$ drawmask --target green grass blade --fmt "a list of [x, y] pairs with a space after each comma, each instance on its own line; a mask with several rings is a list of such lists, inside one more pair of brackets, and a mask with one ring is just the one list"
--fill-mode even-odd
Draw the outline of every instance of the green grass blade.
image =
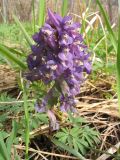
[[0, 134], [0, 157], [1, 157], [5, 160], [10, 160], [9, 155], [7, 153], [7, 149], [3, 139], [2, 132]]
[[27, 92], [26, 94], [27, 90], [25, 86], [23, 78], [21, 78], [21, 82], [23, 93], [24, 105], [25, 119], [26, 128], [25, 129], [25, 137], [26, 149], [25, 147], [26, 152], [25, 156], [25, 160], [28, 160], [29, 158], [28, 152], [29, 148], [29, 141], [30, 137], [29, 132], [30, 132], [29, 117], [28, 103], [27, 99], [28, 97], [27, 96]]
[[8, 152], [7, 151], [8, 155], [11, 155], [11, 149], [15, 138], [17, 133], [17, 124], [14, 120], [13, 123], [13, 128], [9, 138], [8, 138], [6, 143], [7, 145], [7, 150]]
[[24, 62], [23, 62], [18, 58], [10, 51], [5, 47], [4, 46], [0, 44], [0, 54], [4, 57], [15, 63], [22, 69], [26, 69], [26, 66]]
[[33, 42], [31, 38], [28, 34], [23, 26], [17, 17], [14, 15], [13, 17], [16, 23], [20, 28], [23, 33], [24, 36], [27, 42], [30, 46], [34, 43]]
[[63, 18], [66, 14], [67, 15], [68, 10], [68, 6], [69, 0], [63, 0], [62, 5], [62, 12], [61, 10], [62, 14]]
[[107, 13], [105, 11], [102, 5], [101, 4], [100, 0], [96, 0], [97, 3], [103, 16], [105, 23], [107, 27], [107, 29], [109, 33], [111, 40], [112, 43], [116, 52], [117, 52], [117, 40], [113, 31], [111, 27], [111, 25], [108, 19]]
[[0, 154], [0, 160], [5, 160], [3, 156]]
[[119, 112], [120, 114], [120, 0], [118, 0], [119, 10], [119, 23], [118, 28], [119, 26], [118, 35], [118, 42], [117, 55], [117, 65], [116, 63], [117, 69], [117, 88], [118, 98]]
[[8, 49], [8, 50], [14, 54], [18, 55], [22, 57], [26, 57], [26, 54], [22, 52], [17, 50], [17, 49], [9, 47], [3, 44], [0, 44], [3, 46]]
[[35, 0], [32, 0], [32, 10], [33, 22], [33, 33], [35, 33], [35, 23], [36, 25], [35, 16]]
[[63, 149], [64, 150], [65, 150], [77, 157], [81, 160], [86, 160], [86, 158], [85, 158], [78, 152], [74, 149], [70, 147], [59, 141], [55, 139], [52, 139], [52, 142], [57, 146]]
[[39, 27], [42, 27], [44, 23], [45, 17], [45, 0], [39, 0], [39, 10], [38, 23]]

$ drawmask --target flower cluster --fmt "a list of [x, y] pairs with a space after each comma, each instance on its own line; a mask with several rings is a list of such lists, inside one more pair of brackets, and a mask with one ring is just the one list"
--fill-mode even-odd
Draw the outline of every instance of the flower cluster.
[[[83, 44], [83, 40], [82, 36], [79, 32], [80, 28], [80, 24], [78, 23], [74, 23], [72, 22], [72, 18], [70, 16], [66, 16], [63, 18], [57, 14], [52, 12], [48, 9], [48, 18], [45, 23], [44, 26], [40, 29], [39, 33], [37, 33], [33, 36], [33, 40], [37, 43], [30, 48], [32, 48], [32, 52], [28, 57], [27, 61], [28, 65], [30, 71], [27, 76], [27, 79], [31, 81], [41, 80], [46, 84], [50, 83], [51, 81], [55, 81], [55, 85], [53, 87], [49, 92], [54, 92], [53, 88], [57, 88], [59, 90], [60, 94], [59, 100], [60, 102], [60, 107], [62, 111], [67, 111], [69, 110], [74, 111], [74, 107], [76, 103], [75, 98], [74, 98], [80, 91], [80, 87], [81, 83], [85, 80], [84, 76], [84, 72], [85, 73], [89, 74], [91, 71], [91, 63], [89, 59], [89, 54], [87, 51], [87, 47]], [[43, 100], [41, 105], [40, 105], [38, 110], [45, 111], [47, 107], [47, 103], [52, 96], [54, 97], [52, 93], [50, 94], [48, 92], [48, 94]]]

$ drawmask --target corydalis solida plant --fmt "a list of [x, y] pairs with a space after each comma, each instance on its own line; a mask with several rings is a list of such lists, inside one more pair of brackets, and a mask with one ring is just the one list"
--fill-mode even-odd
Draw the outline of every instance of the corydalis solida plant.
[[[53, 86], [49, 91], [40, 104], [36, 103], [36, 110], [40, 112], [47, 112], [49, 117], [51, 121], [51, 125], [53, 129], [57, 129], [58, 125], [56, 122], [56, 118], [53, 113], [52, 110], [48, 109], [49, 102], [56, 97], [56, 89], [59, 93], [57, 98], [57, 102], [59, 102], [60, 108], [63, 111], [70, 111], [74, 112], [76, 103], [75, 97], [80, 91], [80, 87], [81, 83], [85, 80], [84, 73], [90, 74], [91, 68], [91, 63], [89, 59], [89, 53], [87, 52], [87, 48], [83, 43], [83, 39], [81, 34], [79, 33], [80, 25], [79, 23], [73, 23], [71, 16], [66, 16], [63, 18], [57, 14], [52, 12], [48, 9], [48, 18], [43, 26], [38, 33], [33, 36], [33, 40], [37, 43], [31, 47], [32, 52], [27, 59], [28, 67], [30, 71], [27, 75], [27, 80], [33, 81], [42, 80], [46, 84], [47, 84], [53, 81], [55, 82]], [[54, 106], [53, 102], [51, 106]]]

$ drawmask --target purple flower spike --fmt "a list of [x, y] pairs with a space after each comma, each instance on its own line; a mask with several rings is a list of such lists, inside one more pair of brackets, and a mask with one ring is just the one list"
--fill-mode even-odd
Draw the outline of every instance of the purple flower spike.
[[[44, 25], [40, 30], [40, 31], [33, 36], [33, 40], [35, 41], [35, 45], [31, 46], [32, 53], [28, 56], [27, 61], [29, 71], [26, 75], [28, 80], [33, 81], [42, 80], [45, 84], [49, 84], [50, 82], [54, 82], [54, 85], [43, 99], [40, 104], [36, 103], [35, 107], [38, 112], [47, 112], [48, 116], [50, 120], [50, 126], [55, 130], [59, 128], [58, 123], [54, 114], [50, 109], [59, 102], [60, 106], [59, 106], [62, 111], [67, 111], [76, 112], [75, 108], [76, 104], [75, 96], [79, 94], [81, 85], [85, 80], [85, 74], [90, 74], [91, 70], [91, 66], [90, 55], [87, 46], [84, 44], [82, 35], [79, 33], [80, 29], [80, 23], [73, 23], [72, 17], [68, 16], [62, 17], [48, 9], [48, 17]], [[57, 95], [56, 91], [57, 89]], [[49, 110], [48, 108], [49, 105]]]

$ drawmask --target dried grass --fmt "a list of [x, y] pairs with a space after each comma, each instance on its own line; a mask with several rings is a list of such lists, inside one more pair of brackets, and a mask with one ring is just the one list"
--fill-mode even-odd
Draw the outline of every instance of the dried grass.
[[0, 92], [3, 91], [7, 90], [7, 91], [16, 87], [17, 85], [17, 73], [13, 70], [7, 65], [0, 65]]
[[[106, 77], [102, 76], [97, 78], [97, 79], [94, 83], [88, 82], [86, 82], [86, 85], [81, 89], [81, 93], [79, 97], [76, 98], [80, 100], [79, 101], [77, 107], [80, 116], [84, 117], [90, 125], [100, 132], [101, 144], [100, 142], [98, 157], [104, 157], [103, 159], [98, 158], [98, 160], [104, 160], [108, 159], [106, 157], [110, 157], [111, 155], [107, 153], [108, 154], [105, 153], [101, 156], [103, 152], [107, 152], [112, 147], [112, 152], [113, 150], [115, 151], [110, 153], [113, 154], [119, 149], [117, 147], [116, 151], [114, 145], [118, 144], [120, 140], [120, 116], [118, 110], [118, 101], [115, 95], [116, 95], [115, 90], [112, 89], [113, 83], [115, 83], [115, 81], [113, 77]], [[43, 126], [35, 130], [30, 133], [31, 137], [39, 136], [41, 134], [49, 134], [49, 127], [47, 126]], [[109, 99], [105, 99], [107, 98], [103, 96], [103, 93], [107, 93], [108, 91], [110, 95], [111, 93], [111, 98]], [[65, 126], [70, 124], [65, 124], [64, 122], [60, 125]], [[93, 154], [92, 151], [91, 154]], [[95, 85], [90, 85], [93, 84]]]
[[[116, 95], [116, 93], [113, 86], [115, 85], [115, 81], [114, 77], [107, 76], [103, 74], [99, 74], [99, 76], [94, 80], [86, 81], [85, 85], [81, 88], [81, 93], [77, 98], [79, 101], [77, 107], [79, 114], [79, 116], [83, 116], [87, 121], [90, 125], [100, 132], [101, 143], [99, 146], [99, 152], [109, 151], [109, 149], [115, 145], [119, 144], [120, 138], [120, 116], [118, 110], [118, 101]], [[16, 72], [14, 71], [9, 67], [5, 65], [0, 65], [0, 91], [7, 90], [16, 87]], [[38, 136], [41, 134], [45, 134], [48, 135], [49, 133], [49, 127], [47, 126], [41, 126], [41, 127], [31, 132], [30, 133], [31, 138]], [[39, 157], [42, 152], [30, 150], [37, 153], [38, 157]], [[63, 126], [70, 125], [63, 122], [62, 122], [61, 126]], [[109, 99], [105, 97], [107, 96], [105, 95], [109, 93], [110, 97]], [[22, 148], [20, 148], [17, 146], [15, 147], [23, 150], [23, 145]], [[104, 153], [103, 157], [109, 157], [107, 156], [109, 155], [105, 156], [106, 154]], [[104, 160], [106, 159], [102, 159], [98, 158], [98, 160]], [[16, 101], [12, 103], [20, 103]], [[111, 154], [113, 153], [113, 149], [112, 148]], [[100, 152], [97, 157], [100, 157]], [[117, 148], [114, 152], [115, 152], [119, 149]], [[24, 101], [20, 101], [21, 104]], [[65, 119], [67, 115], [65, 113]], [[4, 103], [8, 103], [10, 102], [6, 102]], [[13, 117], [16, 118], [18, 117]], [[58, 156], [60, 155], [55, 155]]]

